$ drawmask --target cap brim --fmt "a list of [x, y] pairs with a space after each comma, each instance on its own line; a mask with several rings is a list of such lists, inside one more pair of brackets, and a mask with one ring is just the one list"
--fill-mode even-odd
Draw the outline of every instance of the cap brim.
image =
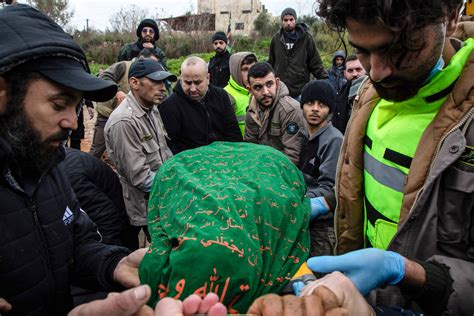
[[39, 72], [49, 79], [64, 86], [83, 92], [83, 97], [88, 100], [102, 102], [108, 101], [114, 97], [117, 91], [117, 87], [115, 83], [98, 78], [88, 73], [82, 68], [65, 68], [59, 69], [40, 70]]
[[148, 78], [152, 80], [158, 81], [165, 80], [165, 79], [173, 82], [177, 81], [177, 77], [174, 75], [168, 72], [164, 71], [156, 71], [145, 76]]

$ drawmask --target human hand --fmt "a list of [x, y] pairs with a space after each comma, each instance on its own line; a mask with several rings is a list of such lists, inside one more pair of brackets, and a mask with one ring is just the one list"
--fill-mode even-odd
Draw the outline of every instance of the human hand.
[[153, 309], [146, 305], [146, 303], [149, 299], [152, 291], [148, 285], [144, 285], [119, 293], [110, 293], [106, 299], [92, 301], [92, 302], [80, 305], [73, 309], [68, 315], [71, 316], [86, 316], [115, 315], [119, 316], [138, 315], [154, 315]]
[[405, 259], [397, 253], [373, 248], [369, 248], [351, 252], [338, 256], [327, 256], [315, 257], [308, 259], [307, 264], [312, 271], [323, 273], [330, 273], [336, 271], [340, 271], [350, 278], [359, 291], [365, 296], [372, 290], [385, 283], [396, 284], [402, 280], [405, 274]]
[[153, 43], [149, 42], [146, 42], [142, 43], [142, 46], [145, 48], [154, 48], [154, 47]]
[[331, 291], [337, 296], [337, 305], [345, 309], [354, 315], [375, 315], [374, 311], [347, 276], [339, 272], [334, 272], [327, 275], [320, 279], [313, 281], [303, 288], [301, 292], [301, 296], [308, 296], [319, 293], [319, 289], [323, 286], [327, 287]]
[[78, 306], [67, 315], [72, 316], [99, 316], [103, 315], [126, 316], [132, 315], [149, 316], [160, 316], [193, 315], [196, 313], [212, 316], [222, 316], [226, 315], [227, 311], [226, 307], [220, 303], [217, 295], [211, 292], [203, 299], [196, 295], [191, 295], [182, 302], [171, 298], [165, 298], [159, 301], [154, 312], [146, 303], [149, 299], [152, 291], [148, 285], [143, 285], [120, 293], [111, 293], [106, 299], [98, 300]]
[[323, 197], [315, 197], [317, 198], [312, 198], [310, 199], [311, 203], [311, 214], [310, 216], [311, 220], [312, 220], [322, 215], [326, 215], [329, 211], [329, 207], [327, 203]]
[[1, 298], [0, 299], [0, 313], [4, 312], [8, 312], [10, 311], [12, 307], [11, 304], [8, 303], [5, 299]]
[[93, 119], [94, 115], [94, 109], [91, 107], [87, 107], [88, 112], [89, 116], [89, 119]]
[[127, 288], [138, 286], [140, 282], [138, 274], [138, 268], [145, 254], [148, 250], [148, 248], [142, 248], [133, 252], [120, 260], [115, 269], [113, 275], [114, 280], [122, 285]]
[[252, 315], [272, 316], [275, 315], [288, 316], [297, 315], [301, 316], [334, 315], [348, 315], [347, 311], [340, 308], [337, 304], [337, 296], [328, 289], [323, 286], [318, 288], [318, 292], [308, 296], [300, 297], [293, 295], [280, 296], [275, 294], [267, 294], [256, 299], [247, 312], [247, 314]]
[[115, 96], [117, 101], [117, 105], [118, 105], [126, 98], [126, 94], [122, 91], [117, 91], [116, 96]]
[[198, 314], [205, 314], [211, 316], [223, 316], [227, 315], [227, 309], [223, 304], [219, 302], [219, 297], [214, 293], [208, 293], [204, 299], [195, 294], [188, 297], [182, 302], [168, 297], [161, 299], [158, 303], [155, 309], [155, 315], [158, 316], [191, 315]]

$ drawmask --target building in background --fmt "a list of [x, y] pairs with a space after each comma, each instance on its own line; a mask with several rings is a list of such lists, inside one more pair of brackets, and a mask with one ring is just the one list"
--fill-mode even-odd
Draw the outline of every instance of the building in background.
[[265, 9], [260, 0], [198, 0], [198, 15], [208, 13], [215, 14], [215, 31], [231, 31], [233, 35], [250, 35], [250, 33], [253, 29], [253, 24], [258, 15], [265, 10]]

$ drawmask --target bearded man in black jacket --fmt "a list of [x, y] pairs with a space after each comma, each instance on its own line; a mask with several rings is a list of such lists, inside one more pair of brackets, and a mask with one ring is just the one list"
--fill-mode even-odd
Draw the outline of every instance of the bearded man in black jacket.
[[61, 162], [65, 158], [62, 143], [77, 126], [77, 108], [83, 98], [95, 101], [105, 101], [113, 97], [117, 90], [116, 85], [90, 75], [86, 58], [82, 50], [58, 25], [38, 11], [24, 5], [13, 5], [0, 10], [0, 37], [2, 41], [0, 48], [0, 200], [2, 204], [0, 215], [0, 312], [9, 315], [64, 315], [73, 308], [69, 285], [75, 285], [92, 290], [113, 290], [139, 285], [137, 269], [146, 249], [142, 249], [129, 255], [130, 251], [123, 247], [104, 245], [96, 226], [80, 207]]

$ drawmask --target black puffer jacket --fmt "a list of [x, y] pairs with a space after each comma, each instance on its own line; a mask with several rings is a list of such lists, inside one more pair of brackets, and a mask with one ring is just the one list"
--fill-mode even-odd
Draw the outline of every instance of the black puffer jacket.
[[230, 71], [229, 62], [231, 54], [227, 50], [222, 54], [217, 54], [210, 59], [209, 63], [208, 70], [210, 74], [210, 82], [214, 85], [223, 88], [228, 84], [230, 77]]
[[230, 141], [237, 142], [243, 140], [234, 111], [230, 103], [229, 95], [224, 90], [210, 84], [207, 94], [201, 102], [197, 102], [192, 100], [186, 96], [179, 82], [175, 86], [173, 93], [160, 105], [159, 110], [166, 130], [170, 139], [168, 145], [174, 154], [185, 150], [207, 145], [215, 141]]
[[123, 198], [122, 189], [119, 178], [114, 171], [99, 159], [89, 154], [75, 149], [67, 148], [64, 162], [66, 171], [76, 196], [82, 208], [95, 223], [98, 227], [103, 239], [103, 243], [123, 246], [124, 232], [129, 223]]
[[90, 289], [114, 289], [116, 285], [112, 279], [114, 269], [119, 260], [130, 252], [125, 248], [109, 246], [100, 242], [101, 238], [96, 226], [80, 208], [61, 163], [42, 175], [31, 196], [22, 190], [9, 171], [11, 150], [8, 144], [0, 137], [0, 199], [3, 203], [0, 212], [0, 296], [8, 301], [13, 307], [12, 311], [4, 315], [64, 315], [72, 308], [72, 302], [69, 286], [73, 284]]
[[271, 41], [269, 55], [269, 62], [274, 68], [276, 76], [280, 78], [287, 86], [292, 97], [300, 95], [303, 87], [310, 79], [311, 72], [316, 79], [326, 79], [328, 75], [323, 66], [320, 56], [313, 39], [309, 33], [305, 24], [296, 24], [296, 31], [298, 36], [291, 50], [288, 50], [286, 46], [283, 28], [277, 33], [273, 37]]

